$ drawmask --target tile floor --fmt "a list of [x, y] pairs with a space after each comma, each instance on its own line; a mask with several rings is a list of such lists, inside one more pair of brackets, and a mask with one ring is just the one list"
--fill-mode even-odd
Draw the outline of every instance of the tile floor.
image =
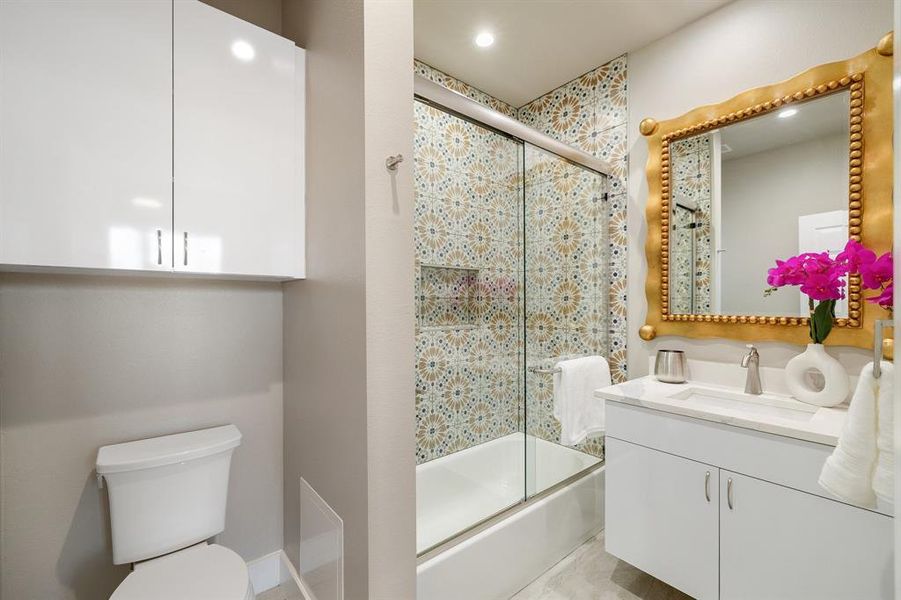
[[[604, 552], [604, 536], [603, 532], [578, 548], [509, 600], [692, 600], [689, 596]], [[303, 596], [292, 585], [291, 589], [275, 588], [258, 595], [257, 600], [303, 600]]]
[[303, 595], [298, 592], [293, 584], [289, 586], [288, 584], [276, 587], [257, 595], [256, 600], [304, 600]]
[[603, 532], [569, 555], [511, 598], [511, 600], [692, 600], [689, 596], [654, 578], [604, 551], [604, 536]]

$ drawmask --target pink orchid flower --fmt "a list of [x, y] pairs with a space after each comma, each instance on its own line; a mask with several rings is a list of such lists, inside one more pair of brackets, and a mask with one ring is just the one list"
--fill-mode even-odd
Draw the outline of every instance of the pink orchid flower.
[[887, 252], [870, 263], [861, 264], [859, 269], [864, 287], [868, 289], [881, 289], [884, 284], [891, 281], [893, 276], [893, 261], [891, 252]]
[[876, 253], [851, 238], [847, 243], [843, 251], [837, 255], [835, 261], [840, 264], [846, 269], [846, 273], [857, 273], [863, 265], [867, 265], [873, 263], [876, 259]]
[[886, 309], [891, 310], [893, 307], [893, 284], [889, 284], [885, 289], [883, 289], [880, 295], [875, 297], [867, 298], [868, 302], [876, 304]]
[[827, 300], [837, 300], [845, 297], [844, 290], [844, 282], [837, 273], [810, 273], [807, 278], [800, 286], [800, 291], [814, 300], [820, 301]]
[[825, 252], [821, 253], [805, 253], [788, 259], [784, 261], [776, 260], [776, 267], [769, 269], [767, 281], [771, 287], [800, 286], [801, 291], [815, 300], [843, 299], [845, 282], [841, 278], [846, 272], [844, 266], [839, 264]]

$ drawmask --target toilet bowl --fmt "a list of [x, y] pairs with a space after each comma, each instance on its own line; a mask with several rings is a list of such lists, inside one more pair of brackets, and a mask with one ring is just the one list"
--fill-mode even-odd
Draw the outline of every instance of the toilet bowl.
[[111, 596], [109, 600], [253, 600], [255, 596], [248, 574], [247, 566], [238, 554], [223, 546], [203, 543], [162, 557], [137, 564], [134, 571], [128, 575]]

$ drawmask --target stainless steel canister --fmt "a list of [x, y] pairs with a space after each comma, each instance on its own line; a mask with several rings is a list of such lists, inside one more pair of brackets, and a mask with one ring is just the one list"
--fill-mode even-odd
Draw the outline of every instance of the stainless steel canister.
[[667, 383], [684, 383], [686, 380], [686, 361], [684, 352], [680, 350], [674, 350], [662, 349], [657, 351], [654, 373], [657, 380]]

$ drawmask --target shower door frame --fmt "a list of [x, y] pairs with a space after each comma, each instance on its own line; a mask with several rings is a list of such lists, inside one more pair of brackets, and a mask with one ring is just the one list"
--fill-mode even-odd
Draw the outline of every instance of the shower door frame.
[[612, 178], [613, 168], [610, 163], [559, 141], [510, 117], [477, 102], [457, 92], [439, 85], [419, 75], [414, 75], [414, 97], [448, 112], [462, 116], [479, 125], [497, 131], [522, 142], [529, 143], [575, 164]]

